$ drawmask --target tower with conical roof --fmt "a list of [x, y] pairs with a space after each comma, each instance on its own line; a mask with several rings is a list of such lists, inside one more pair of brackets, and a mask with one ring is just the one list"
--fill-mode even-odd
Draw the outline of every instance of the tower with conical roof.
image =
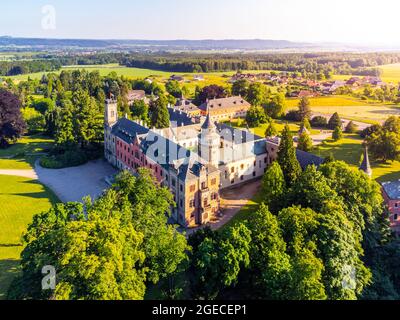
[[203, 160], [212, 165], [218, 168], [219, 162], [219, 151], [220, 137], [217, 131], [215, 124], [211, 119], [209, 108], [207, 108], [207, 115], [205, 120], [201, 128], [201, 132], [199, 136], [199, 154]]
[[360, 170], [364, 172], [370, 177], [372, 176], [372, 170], [370, 164], [368, 153], [368, 149], [367, 145], [365, 145], [364, 150], [364, 155], [363, 160], [359, 168]]

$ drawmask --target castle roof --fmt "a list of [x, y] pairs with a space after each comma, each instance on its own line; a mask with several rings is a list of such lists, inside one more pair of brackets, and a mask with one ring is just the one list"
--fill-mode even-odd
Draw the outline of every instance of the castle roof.
[[316, 165], [314, 166], [319, 167], [324, 161], [324, 159], [311, 153], [296, 149], [296, 156], [299, 163], [302, 169], [305, 170], [307, 166], [312, 165]]
[[383, 182], [381, 183], [382, 187], [387, 195], [391, 200], [396, 200], [400, 199], [400, 180], [396, 180], [398, 181], [393, 181]]

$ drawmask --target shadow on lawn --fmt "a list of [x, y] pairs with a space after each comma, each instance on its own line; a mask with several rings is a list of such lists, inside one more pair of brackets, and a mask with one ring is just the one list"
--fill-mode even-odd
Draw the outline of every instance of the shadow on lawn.
[[8, 289], [12, 282], [14, 278], [18, 275], [19, 271], [19, 265], [20, 261], [19, 260], [11, 259], [2, 259], [4, 260], [0, 260], [0, 300], [6, 299]]

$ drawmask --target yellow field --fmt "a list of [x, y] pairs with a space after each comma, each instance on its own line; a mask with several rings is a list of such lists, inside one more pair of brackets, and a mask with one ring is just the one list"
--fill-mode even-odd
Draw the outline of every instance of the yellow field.
[[[400, 116], [400, 106], [394, 105], [376, 104], [346, 96], [331, 96], [325, 97], [310, 98], [311, 108], [313, 112], [329, 115], [333, 114], [334, 112], [338, 112], [341, 117], [359, 121], [372, 122], [378, 122], [384, 120], [391, 115]], [[296, 109], [299, 101], [299, 99], [288, 99], [287, 104], [288, 110]]]
[[378, 68], [382, 71], [382, 75], [381, 77], [383, 82], [391, 82], [395, 84], [398, 84], [400, 81], [400, 63], [396, 64], [392, 64], [381, 66]]

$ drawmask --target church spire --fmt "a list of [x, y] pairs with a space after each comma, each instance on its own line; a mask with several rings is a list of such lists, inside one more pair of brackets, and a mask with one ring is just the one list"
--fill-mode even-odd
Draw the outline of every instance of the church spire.
[[211, 129], [215, 127], [214, 123], [211, 120], [210, 112], [208, 104], [207, 105], [207, 114], [206, 119], [201, 128], [204, 129]]
[[363, 160], [359, 168], [360, 170], [364, 172], [370, 177], [372, 176], [372, 170], [370, 164], [368, 153], [368, 149], [367, 145], [365, 145], [364, 150], [364, 155]]

